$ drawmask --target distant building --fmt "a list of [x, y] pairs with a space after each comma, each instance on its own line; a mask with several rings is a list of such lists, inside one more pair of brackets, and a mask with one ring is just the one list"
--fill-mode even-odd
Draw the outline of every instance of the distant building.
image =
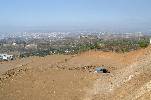
[[37, 45], [35, 44], [29, 44], [24, 47], [27, 49], [37, 49]]
[[97, 39], [99, 38], [95, 35], [82, 35], [81, 34], [80, 39]]
[[14, 42], [14, 43], [11, 44], [14, 46], [18, 45]]
[[0, 61], [6, 61], [13, 60], [14, 59], [13, 55], [4, 54], [0, 54]]

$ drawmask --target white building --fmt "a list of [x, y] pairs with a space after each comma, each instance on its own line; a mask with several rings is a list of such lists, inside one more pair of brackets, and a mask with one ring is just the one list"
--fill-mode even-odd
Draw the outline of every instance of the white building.
[[4, 54], [0, 54], [0, 60], [5, 61], [13, 60], [13, 55]]

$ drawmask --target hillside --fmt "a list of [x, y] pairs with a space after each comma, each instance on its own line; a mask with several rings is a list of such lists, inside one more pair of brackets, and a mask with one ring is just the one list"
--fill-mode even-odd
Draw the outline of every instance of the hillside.
[[[0, 65], [0, 74], [1, 72], [0, 81], [0, 100], [43, 100], [41, 99], [48, 100], [150, 100], [151, 98], [151, 72], [150, 74], [151, 68], [151, 47], [149, 46], [148, 48], [130, 52], [129, 53], [119, 54], [111, 52], [93, 51], [89, 51], [81, 54], [75, 55], [52, 55], [45, 57], [32, 57], [18, 60], [10, 62], [2, 62]], [[94, 66], [103, 66], [111, 72], [109, 73], [101, 73], [103, 74], [94, 73]]]

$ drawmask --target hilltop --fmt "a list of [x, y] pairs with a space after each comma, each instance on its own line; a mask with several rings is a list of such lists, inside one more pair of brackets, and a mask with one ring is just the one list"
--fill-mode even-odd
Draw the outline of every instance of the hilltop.
[[[125, 53], [104, 52], [100, 51], [95, 51], [93, 50], [79, 54], [75, 55], [52, 55], [44, 57], [32, 57], [20, 59], [15, 61], [7, 62], [2, 62], [0, 65], [1, 74], [0, 79], [0, 100], [17, 100], [15, 99], [24, 100], [43, 100], [41, 99], [50, 100], [132, 100], [130, 99], [137, 100], [147, 100], [151, 99], [151, 72], [150, 74], [151, 68], [151, 45], [147, 48], [138, 50]], [[111, 72], [109, 73], [94, 73], [94, 66], [103, 66]]]

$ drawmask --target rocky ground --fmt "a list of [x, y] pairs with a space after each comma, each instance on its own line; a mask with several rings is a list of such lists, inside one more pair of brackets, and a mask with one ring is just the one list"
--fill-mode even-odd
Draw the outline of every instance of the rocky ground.
[[[111, 53], [113, 52], [90, 51], [76, 55], [53, 55], [45, 57], [32, 57], [9, 62], [1, 62], [0, 67], [0, 100], [43, 100], [41, 99], [48, 100], [151, 100], [151, 57], [151, 47], [123, 54]], [[95, 67], [102, 65], [111, 72], [109, 73], [95, 73]]]

